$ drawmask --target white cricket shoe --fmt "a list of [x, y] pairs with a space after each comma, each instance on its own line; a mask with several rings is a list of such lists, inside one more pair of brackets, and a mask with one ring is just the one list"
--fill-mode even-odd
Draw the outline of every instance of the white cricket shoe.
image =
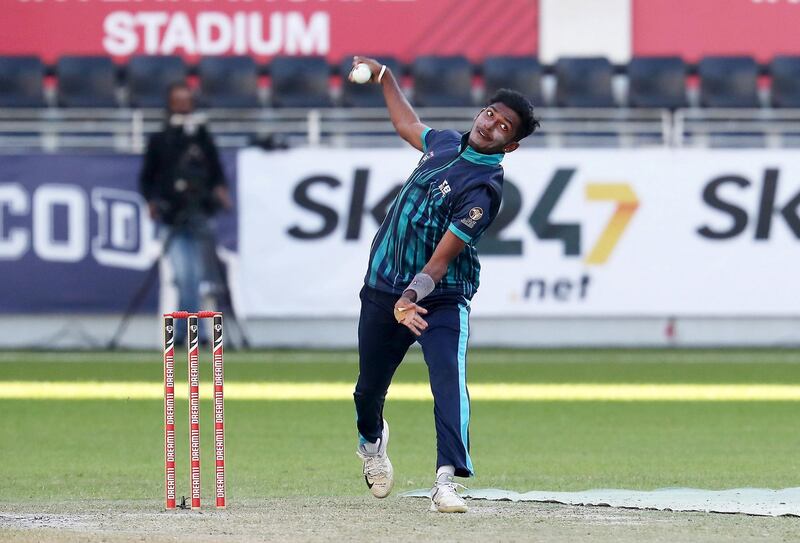
[[457, 487], [465, 488], [464, 486], [454, 482], [452, 476], [445, 474], [441, 474], [437, 479], [431, 491], [431, 504], [430, 509], [432, 512], [449, 513], [463, 513], [467, 512], [468, 508], [463, 497], [458, 494]]
[[365, 443], [358, 446], [357, 454], [363, 461], [363, 473], [365, 481], [372, 494], [377, 498], [384, 498], [389, 495], [393, 487], [393, 468], [387, 454], [387, 449], [389, 437], [389, 429], [388, 424], [384, 419], [382, 437], [375, 443]]

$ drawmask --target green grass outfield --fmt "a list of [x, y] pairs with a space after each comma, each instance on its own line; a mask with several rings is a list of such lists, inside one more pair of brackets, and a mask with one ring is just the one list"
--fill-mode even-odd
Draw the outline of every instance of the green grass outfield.
[[[709, 488], [758, 487], [800, 487], [800, 400], [769, 392], [779, 390], [795, 398], [800, 386], [800, 355], [788, 350], [509, 351], [472, 350], [467, 371], [472, 387], [497, 392], [490, 384], [545, 385], [548, 391], [570, 390], [549, 385], [642, 385], [634, 390], [673, 390], [675, 385], [698, 385], [690, 390], [737, 390], [764, 390], [749, 399], [651, 400], [647, 395], [609, 400], [483, 398], [473, 402], [472, 455], [478, 475], [469, 486], [503, 488], [517, 491], [610, 488], [649, 489], [674, 486]], [[39, 381], [58, 385], [103, 382], [124, 391], [131, 382], [160, 386], [162, 370], [159, 352], [33, 353], [0, 352], [0, 493], [3, 501], [94, 499], [159, 499], [163, 493], [163, 404], [156, 399], [63, 399], [29, 398], [24, 390], [36, 391]], [[232, 391], [226, 403], [228, 486], [229, 499], [280, 496], [348, 496], [366, 493], [355, 453], [354, 409], [348, 395], [337, 392], [334, 400], [314, 400], [315, 390], [354, 382], [358, 363], [354, 352], [268, 351], [226, 354], [226, 382]], [[436, 458], [431, 400], [427, 399], [392, 399], [391, 388], [385, 414], [392, 424], [391, 454], [399, 491], [429, 486]], [[276, 383], [317, 386], [300, 399], [236, 399], [236, 386], [256, 383], [268, 388]], [[188, 494], [186, 401], [177, 401], [178, 494]], [[201, 405], [204, 499], [212, 495], [211, 401], [206, 398]], [[419, 351], [411, 351], [394, 382], [426, 386], [427, 376]], [[211, 380], [208, 353], [201, 351], [202, 380]], [[176, 359], [178, 384], [185, 382], [186, 364], [182, 354]], [[12, 388], [19, 396], [8, 400]]]

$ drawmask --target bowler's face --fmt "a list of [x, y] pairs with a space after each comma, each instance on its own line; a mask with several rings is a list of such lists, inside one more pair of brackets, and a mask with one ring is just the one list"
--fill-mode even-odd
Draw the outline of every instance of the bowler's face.
[[479, 152], [490, 154], [513, 151], [518, 145], [514, 140], [517, 128], [521, 122], [517, 113], [503, 103], [493, 103], [482, 110], [476, 118], [469, 136], [469, 144]]

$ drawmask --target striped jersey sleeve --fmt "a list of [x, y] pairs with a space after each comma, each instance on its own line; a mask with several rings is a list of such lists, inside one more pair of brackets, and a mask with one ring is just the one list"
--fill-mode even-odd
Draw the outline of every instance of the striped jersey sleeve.
[[448, 146], [446, 147], [452, 146], [454, 149], [458, 147], [460, 141], [461, 135], [457, 132], [453, 130], [438, 130], [426, 127], [421, 134], [421, 140], [423, 149], [423, 153], [426, 153], [435, 147]]

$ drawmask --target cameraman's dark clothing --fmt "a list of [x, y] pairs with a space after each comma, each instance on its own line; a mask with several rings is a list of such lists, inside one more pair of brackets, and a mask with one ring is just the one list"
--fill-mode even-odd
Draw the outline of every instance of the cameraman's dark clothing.
[[213, 196], [213, 188], [226, 183], [216, 147], [209, 133], [204, 126], [200, 126], [193, 135], [186, 134], [183, 128], [167, 126], [163, 131], [150, 136], [140, 176], [140, 189], [146, 200], [157, 204], [161, 221], [169, 225], [184, 222], [195, 215], [210, 216], [216, 211], [217, 205]]

